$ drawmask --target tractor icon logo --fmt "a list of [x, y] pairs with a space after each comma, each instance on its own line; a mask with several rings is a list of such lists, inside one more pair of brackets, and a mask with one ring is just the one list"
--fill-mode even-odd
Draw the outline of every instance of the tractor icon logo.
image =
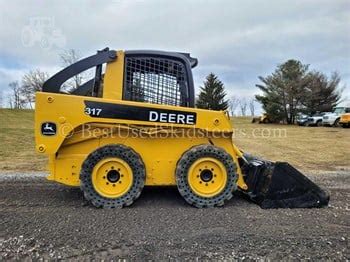
[[51, 136], [56, 135], [57, 127], [56, 129], [56, 124], [51, 122], [44, 122], [46, 123], [42, 123], [41, 127], [41, 131], [42, 135], [49, 136]]
[[53, 17], [34, 17], [29, 19], [29, 24], [24, 27], [22, 31], [21, 37], [22, 43], [24, 47], [31, 47], [38, 43], [41, 48], [48, 50], [54, 47], [63, 48], [66, 44], [66, 37], [62, 34], [61, 30], [55, 27], [55, 21]]

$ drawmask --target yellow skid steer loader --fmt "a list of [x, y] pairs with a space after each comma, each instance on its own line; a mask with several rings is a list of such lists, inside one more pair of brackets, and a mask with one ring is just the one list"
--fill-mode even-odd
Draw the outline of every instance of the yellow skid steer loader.
[[[179, 193], [190, 204], [199, 208], [221, 206], [232, 197], [235, 191], [240, 191], [263, 208], [321, 207], [328, 204], [329, 195], [287, 163], [274, 163], [256, 158], [242, 152], [232, 141], [233, 127], [227, 112], [198, 109], [194, 107], [195, 95], [191, 69], [197, 65], [197, 60], [186, 53], [154, 51], [116, 51], [106, 48], [67, 67], [53, 76], [44, 83], [42, 91], [36, 93], [35, 122], [36, 149], [39, 153], [48, 155], [50, 174], [47, 179], [71, 186], [80, 186], [85, 198], [96, 207], [111, 208], [129, 206], [140, 196], [144, 186], [177, 186]], [[95, 76], [75, 89], [65, 93], [63, 86], [67, 80], [91, 68], [95, 68]]]

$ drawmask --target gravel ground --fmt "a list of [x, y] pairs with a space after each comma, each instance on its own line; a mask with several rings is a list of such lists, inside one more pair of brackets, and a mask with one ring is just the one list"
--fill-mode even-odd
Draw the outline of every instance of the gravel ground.
[[66, 187], [46, 181], [43, 173], [23, 174], [0, 174], [0, 260], [17, 259], [109, 259], [124, 258], [134, 260], [172, 260], [263, 259], [281, 260], [300, 259], [320, 259], [343, 260], [350, 259], [349, 237], [350, 227], [350, 173], [344, 172], [311, 176], [313, 180], [330, 191], [331, 199], [329, 207], [320, 209], [295, 209], [263, 210], [256, 205], [238, 197], [233, 198], [224, 208], [197, 209], [187, 205], [175, 188], [146, 188], [139, 199], [131, 207], [118, 210], [107, 210], [97, 209], [86, 204], [79, 189]]

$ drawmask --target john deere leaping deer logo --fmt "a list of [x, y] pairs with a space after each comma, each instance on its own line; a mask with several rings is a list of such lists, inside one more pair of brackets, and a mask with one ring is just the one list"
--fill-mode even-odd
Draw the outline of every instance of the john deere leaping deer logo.
[[51, 122], [44, 122], [46, 123], [42, 123], [41, 127], [41, 131], [42, 135], [49, 136], [51, 136], [56, 135], [57, 127], [56, 129], [56, 124]]

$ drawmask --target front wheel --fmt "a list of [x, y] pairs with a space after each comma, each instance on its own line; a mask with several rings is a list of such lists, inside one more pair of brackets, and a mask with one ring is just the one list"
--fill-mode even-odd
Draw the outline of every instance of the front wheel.
[[184, 153], [177, 164], [176, 173], [176, 180], [178, 189], [183, 198], [190, 204], [199, 208], [219, 206], [224, 205], [224, 202], [232, 198], [233, 191], [237, 190], [236, 182], [237, 180], [236, 167], [231, 155], [230, 155], [223, 149], [210, 145], [201, 145], [193, 147]]
[[131, 148], [123, 145], [106, 145], [96, 150], [89, 155], [83, 163], [80, 175], [81, 187], [84, 194], [84, 197], [96, 207], [111, 208], [120, 208], [131, 205], [140, 195], [144, 186], [145, 178], [145, 167], [140, 156]]

